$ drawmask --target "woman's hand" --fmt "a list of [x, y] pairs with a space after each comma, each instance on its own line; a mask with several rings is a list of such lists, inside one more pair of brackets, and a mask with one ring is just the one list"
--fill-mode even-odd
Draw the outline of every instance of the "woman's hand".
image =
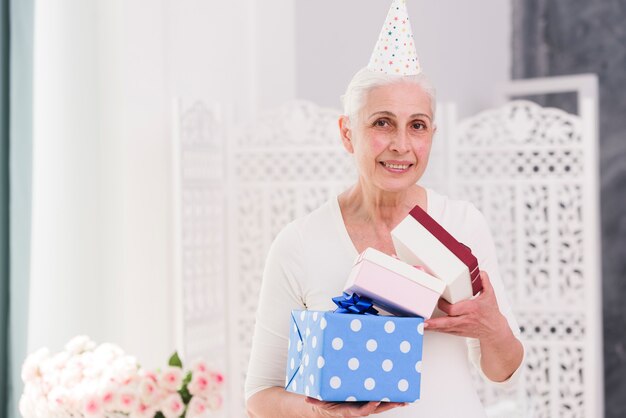
[[425, 321], [425, 326], [428, 330], [447, 333], [460, 336], [475, 338], [481, 341], [489, 341], [496, 340], [511, 332], [505, 317], [500, 313], [495, 294], [488, 275], [485, 271], [480, 271], [483, 289], [477, 297], [471, 300], [462, 301], [455, 304], [451, 304], [440, 298], [438, 305], [439, 309], [446, 313], [447, 317], [432, 318]]
[[433, 318], [425, 321], [425, 328], [429, 330], [478, 339], [480, 343], [481, 358], [480, 362], [481, 368], [486, 376], [490, 379], [497, 382], [505, 381], [519, 368], [523, 358], [524, 349], [521, 343], [514, 335], [506, 319], [499, 310], [494, 290], [486, 272], [481, 271], [483, 290], [479, 296], [474, 299], [451, 304], [442, 299], [438, 304], [439, 308], [448, 315], [447, 317]]
[[306, 402], [312, 405], [315, 409], [317, 414], [324, 417], [335, 417], [339, 418], [348, 417], [363, 417], [384, 412], [388, 410], [408, 405], [405, 403], [383, 402], [329, 402], [321, 401], [315, 398], [307, 397]]

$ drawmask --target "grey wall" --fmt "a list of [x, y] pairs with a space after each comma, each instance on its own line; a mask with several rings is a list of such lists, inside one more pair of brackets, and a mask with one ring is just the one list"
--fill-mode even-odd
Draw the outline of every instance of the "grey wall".
[[[603, 268], [603, 293], [606, 417], [626, 417], [626, 283], [626, 36], [626, 0], [513, 0], [513, 78], [523, 78], [595, 72], [600, 76], [600, 155]], [[544, 100], [548, 104], [573, 109], [572, 97], [558, 97]]]
[[[431, 79], [437, 90], [439, 102], [453, 101], [458, 105], [460, 117], [471, 115], [492, 105], [496, 95], [493, 87], [510, 81], [511, 0], [478, 0], [469, 2], [456, 0], [410, 0], [407, 4], [417, 51], [423, 70]], [[339, 97], [356, 71], [367, 65], [392, 0], [368, 1], [365, 8], [363, 0], [315, 0], [317, 1], [295, 1], [296, 35], [296, 96], [324, 106], [340, 108]]]

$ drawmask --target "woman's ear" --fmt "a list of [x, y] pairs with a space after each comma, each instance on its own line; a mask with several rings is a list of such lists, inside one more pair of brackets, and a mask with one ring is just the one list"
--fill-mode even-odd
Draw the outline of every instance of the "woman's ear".
[[354, 149], [352, 139], [352, 133], [350, 125], [350, 120], [348, 116], [342, 114], [338, 121], [339, 127], [342, 143], [345, 149], [350, 153], [354, 153]]

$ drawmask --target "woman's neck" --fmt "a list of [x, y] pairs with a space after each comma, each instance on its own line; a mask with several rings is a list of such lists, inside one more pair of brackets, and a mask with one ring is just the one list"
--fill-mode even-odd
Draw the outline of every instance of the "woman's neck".
[[390, 229], [396, 226], [408, 213], [416, 204], [426, 210], [427, 201], [425, 189], [419, 185], [415, 185], [405, 190], [397, 192], [391, 192], [378, 189], [371, 187], [365, 187], [359, 182], [343, 194], [340, 199], [343, 213], [350, 213], [353, 220], [364, 222], [372, 222], [377, 225], [384, 224]]

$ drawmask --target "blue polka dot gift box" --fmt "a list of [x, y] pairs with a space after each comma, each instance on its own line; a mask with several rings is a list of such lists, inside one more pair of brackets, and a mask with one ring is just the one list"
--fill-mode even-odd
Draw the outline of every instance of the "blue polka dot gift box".
[[414, 402], [420, 398], [420, 388], [424, 324], [423, 318], [368, 315], [315, 311], [294, 310], [291, 314], [292, 318], [286, 372], [286, 390], [326, 401], [371, 401]]

